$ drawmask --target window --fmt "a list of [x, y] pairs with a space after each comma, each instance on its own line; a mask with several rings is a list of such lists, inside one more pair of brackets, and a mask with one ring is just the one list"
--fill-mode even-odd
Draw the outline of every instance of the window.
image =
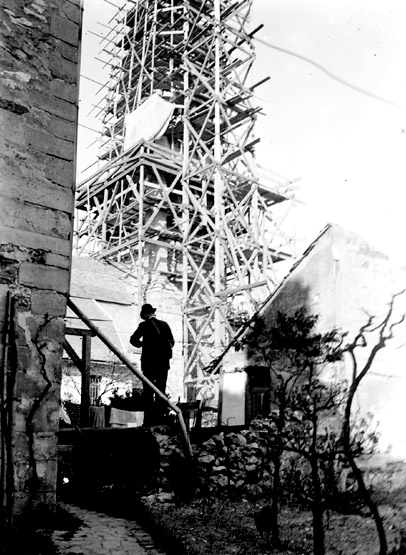
[[257, 366], [245, 368], [248, 375], [248, 380], [246, 396], [246, 422], [250, 422], [252, 419], [266, 417], [269, 415], [271, 408], [271, 392], [270, 373], [269, 368]]
[[91, 375], [90, 378], [90, 401], [91, 405], [96, 405], [100, 404], [101, 386], [101, 381], [102, 379], [100, 375]]

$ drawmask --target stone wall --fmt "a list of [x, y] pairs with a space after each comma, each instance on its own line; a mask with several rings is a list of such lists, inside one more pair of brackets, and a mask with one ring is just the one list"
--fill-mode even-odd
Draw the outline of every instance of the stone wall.
[[59, 416], [59, 396], [61, 373], [61, 356], [71, 260], [71, 244], [75, 170], [75, 157], [78, 99], [78, 64], [81, 12], [79, 0], [4, 0], [0, 6], [0, 123], [2, 131], [0, 138], [0, 298], [1, 428], [1, 506], [8, 521], [41, 503], [54, 506], [56, 497], [57, 444], [56, 436]]

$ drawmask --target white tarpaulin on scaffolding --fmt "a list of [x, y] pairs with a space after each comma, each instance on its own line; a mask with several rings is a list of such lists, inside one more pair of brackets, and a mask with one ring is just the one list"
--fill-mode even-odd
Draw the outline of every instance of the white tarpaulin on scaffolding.
[[160, 138], [166, 131], [176, 105], [165, 100], [156, 93], [151, 96], [139, 107], [125, 117], [125, 129], [124, 150], [129, 149], [141, 140], [145, 140], [149, 141]]

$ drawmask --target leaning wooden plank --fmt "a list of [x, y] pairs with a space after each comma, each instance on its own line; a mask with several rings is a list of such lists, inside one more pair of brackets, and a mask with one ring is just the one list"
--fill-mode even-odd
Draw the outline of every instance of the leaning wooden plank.
[[96, 335], [117, 357], [126, 367], [144, 383], [154, 391], [159, 397], [165, 401], [172, 410], [174, 410], [177, 415], [185, 441], [186, 454], [192, 458], [193, 458], [193, 452], [191, 444], [183, 417], [182, 413], [178, 406], [173, 403], [147, 378], [133, 364], [93, 323], [76, 305], [69, 297], [67, 303], [71, 309], [90, 329], [94, 331]]

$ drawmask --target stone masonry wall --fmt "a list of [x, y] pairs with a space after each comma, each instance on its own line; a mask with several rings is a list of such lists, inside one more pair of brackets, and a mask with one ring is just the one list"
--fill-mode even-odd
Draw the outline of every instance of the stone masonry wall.
[[57, 437], [61, 372], [61, 357], [71, 260], [71, 246], [78, 97], [78, 59], [81, 15], [80, 0], [1, 0], [0, 5], [0, 190], [0, 305], [1, 441], [0, 458], [2, 482], [0, 487], [3, 515], [10, 521], [43, 503], [54, 506], [56, 498]]

